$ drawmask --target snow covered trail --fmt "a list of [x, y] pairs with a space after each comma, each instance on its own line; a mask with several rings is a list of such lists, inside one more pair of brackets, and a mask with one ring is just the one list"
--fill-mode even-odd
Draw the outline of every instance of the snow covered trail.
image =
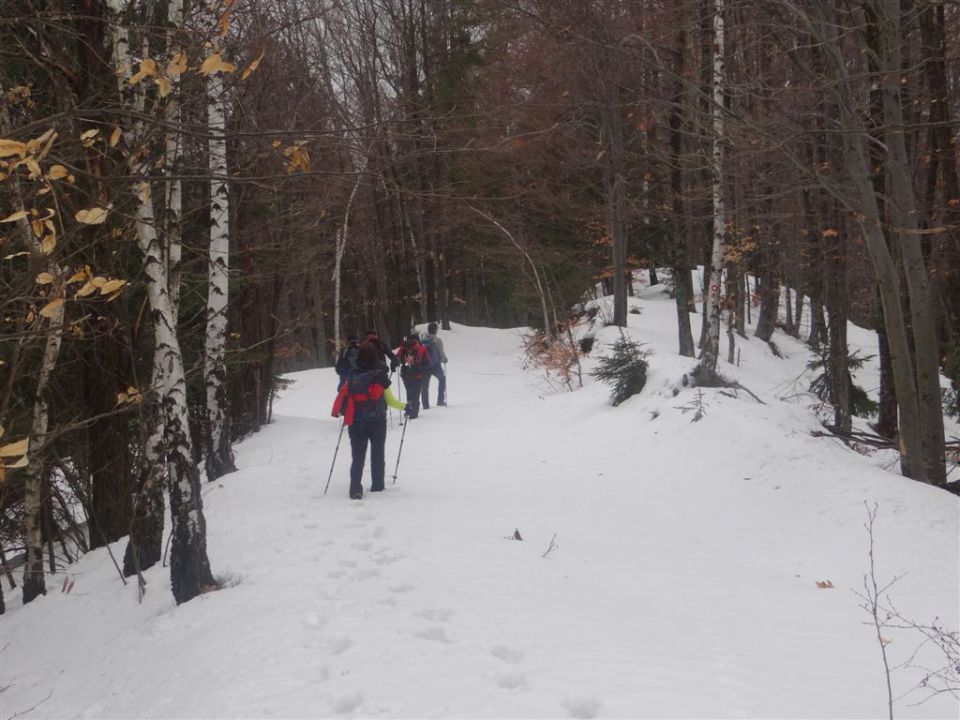
[[[907, 572], [889, 593], [903, 614], [921, 623], [939, 616], [948, 628], [958, 628], [958, 503], [952, 495], [900, 478], [830, 440], [810, 437], [817, 422], [805, 404], [778, 400], [807, 359], [806, 350], [790, 338], [777, 337], [788, 359], [776, 361], [761, 343], [742, 343], [742, 366], [727, 369], [768, 403], [704, 391], [707, 415], [695, 424], [686, 410], [697, 394], [678, 383], [691, 361], [675, 357], [673, 305], [652, 293], [630, 301], [644, 312], [630, 317], [631, 334], [653, 348], [647, 390], [615, 410], [608, 405], [607, 388], [588, 379], [578, 392], [553, 392], [538, 371], [521, 370], [521, 332], [457, 326], [442, 335], [449, 357], [450, 407], [427, 410], [408, 426], [396, 485], [391, 480], [401, 432], [396, 417], [387, 439], [387, 492], [348, 499], [349, 446], [345, 437], [328, 494], [322, 494], [340, 425], [328, 415], [337, 382], [332, 370], [303, 371], [275, 405], [275, 422], [236, 448], [239, 471], [210, 486], [205, 493], [211, 563], [228, 588], [174, 608], [164, 568], [150, 570], [147, 600], [138, 606], [134, 586], [121, 586], [103, 550], [91, 553], [69, 571], [77, 583], [71, 595], [55, 592], [2, 618], [2, 719], [38, 704], [29, 717], [758, 717], [881, 717], [887, 715], [883, 667], [874, 632], [856, 596], [868, 566], [865, 502], [878, 505], [877, 562], [881, 582]], [[957, 701], [947, 695], [913, 706], [924, 696], [916, 691], [897, 703], [897, 717], [957, 717]], [[906, 660], [921, 640], [909, 631], [885, 630], [894, 663]], [[915, 687], [923, 673], [905, 668], [893, 673], [897, 696]], [[597, 326], [597, 356], [616, 336], [616, 329]], [[937, 662], [926, 649], [917, 661]]]

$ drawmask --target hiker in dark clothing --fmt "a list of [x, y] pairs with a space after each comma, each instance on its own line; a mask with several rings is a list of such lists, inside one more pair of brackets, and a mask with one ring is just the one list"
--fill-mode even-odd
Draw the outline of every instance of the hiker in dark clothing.
[[349, 372], [357, 367], [356, 358], [360, 343], [356, 335], [350, 335], [348, 338], [348, 344], [341, 352], [335, 364], [335, 370], [339, 378], [337, 389], [339, 391], [343, 385]]
[[345, 381], [338, 394], [331, 413], [333, 417], [344, 416], [344, 424], [348, 426], [352, 457], [350, 472], [350, 499], [361, 499], [363, 495], [362, 477], [368, 443], [370, 446], [372, 483], [371, 492], [384, 491], [385, 463], [384, 454], [387, 406], [404, 411], [406, 406], [395, 399], [389, 389], [390, 381], [385, 367], [381, 365], [375, 346], [366, 341], [358, 346], [356, 368], [348, 372]]
[[407, 403], [406, 416], [411, 419], [415, 419], [419, 416], [421, 387], [425, 371], [429, 365], [429, 359], [426, 350], [420, 342], [418, 334], [412, 333], [396, 351], [403, 363], [400, 368], [400, 373], [407, 395]]
[[[366, 332], [365, 340], [373, 344], [377, 351], [380, 362], [386, 367], [388, 367], [392, 374], [402, 362], [379, 336], [377, 330], [371, 329]], [[389, 363], [386, 361], [389, 357]]]
[[423, 409], [429, 409], [429, 387], [431, 377], [436, 377], [438, 381], [438, 406], [446, 406], [446, 380], [444, 365], [447, 361], [442, 341], [437, 335], [437, 324], [433, 322], [428, 325], [428, 335], [421, 342], [427, 351], [429, 362], [422, 381], [421, 397]]

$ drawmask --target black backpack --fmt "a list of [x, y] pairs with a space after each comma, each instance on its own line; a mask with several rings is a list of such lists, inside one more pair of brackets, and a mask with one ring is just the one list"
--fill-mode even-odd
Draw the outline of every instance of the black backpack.
[[347, 381], [347, 394], [354, 404], [353, 422], [375, 422], [386, 419], [387, 414], [387, 405], [384, 393], [385, 389], [382, 382], [383, 370], [379, 368], [371, 370], [350, 371]]

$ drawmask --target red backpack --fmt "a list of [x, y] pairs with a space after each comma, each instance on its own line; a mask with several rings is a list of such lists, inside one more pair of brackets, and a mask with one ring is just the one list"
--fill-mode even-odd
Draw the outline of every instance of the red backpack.
[[403, 354], [403, 364], [401, 368], [401, 376], [405, 378], [416, 379], [422, 378], [423, 374], [430, 366], [430, 358], [426, 348], [419, 342], [413, 343], [406, 343], [402, 346]]
[[384, 396], [385, 386], [379, 381], [384, 372], [381, 368], [370, 370], [359, 370], [351, 372], [338, 393], [331, 411], [331, 416], [336, 417], [344, 415], [344, 425], [351, 426], [355, 421], [366, 422], [374, 422], [386, 419], [386, 400]]

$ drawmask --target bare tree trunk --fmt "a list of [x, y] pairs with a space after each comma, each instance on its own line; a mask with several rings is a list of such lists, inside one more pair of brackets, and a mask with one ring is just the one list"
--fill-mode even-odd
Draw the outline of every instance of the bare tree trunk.
[[226, 137], [226, 98], [221, 73], [213, 72], [207, 78], [207, 122], [210, 135], [208, 146], [210, 175], [210, 218], [204, 373], [206, 388], [206, 445], [205, 460], [207, 479], [212, 481], [236, 469], [226, 419], [227, 383], [226, 354], [227, 310], [229, 301], [230, 209]]
[[613, 324], [622, 327], [627, 325], [626, 246], [627, 242], [624, 218], [626, 185], [625, 173], [623, 165], [624, 141], [622, 122], [617, 92], [613, 101], [602, 109], [603, 140], [605, 148], [604, 169], [604, 189], [608, 220], [613, 246]]
[[899, 229], [897, 238], [904, 264], [904, 273], [909, 294], [910, 313], [916, 361], [916, 388], [926, 480], [936, 484], [946, 483], [943, 415], [939, 378], [939, 356], [932, 291], [920, 240], [917, 204], [913, 186], [905, 138], [900, 79], [902, 74], [900, 21], [902, 12], [899, 0], [880, 0], [880, 19], [881, 41], [888, 51], [882, 66], [883, 110], [891, 181], [890, 202], [891, 218]]
[[703, 320], [706, 330], [699, 368], [709, 376], [715, 376], [718, 361], [721, 305], [721, 279], [726, 229], [726, 213], [723, 195], [724, 94], [725, 90], [723, 0], [714, 0], [713, 37], [714, 35], [711, 114], [712, 118], [712, 153], [711, 160], [712, 182], [713, 237], [705, 294], [706, 309]]

